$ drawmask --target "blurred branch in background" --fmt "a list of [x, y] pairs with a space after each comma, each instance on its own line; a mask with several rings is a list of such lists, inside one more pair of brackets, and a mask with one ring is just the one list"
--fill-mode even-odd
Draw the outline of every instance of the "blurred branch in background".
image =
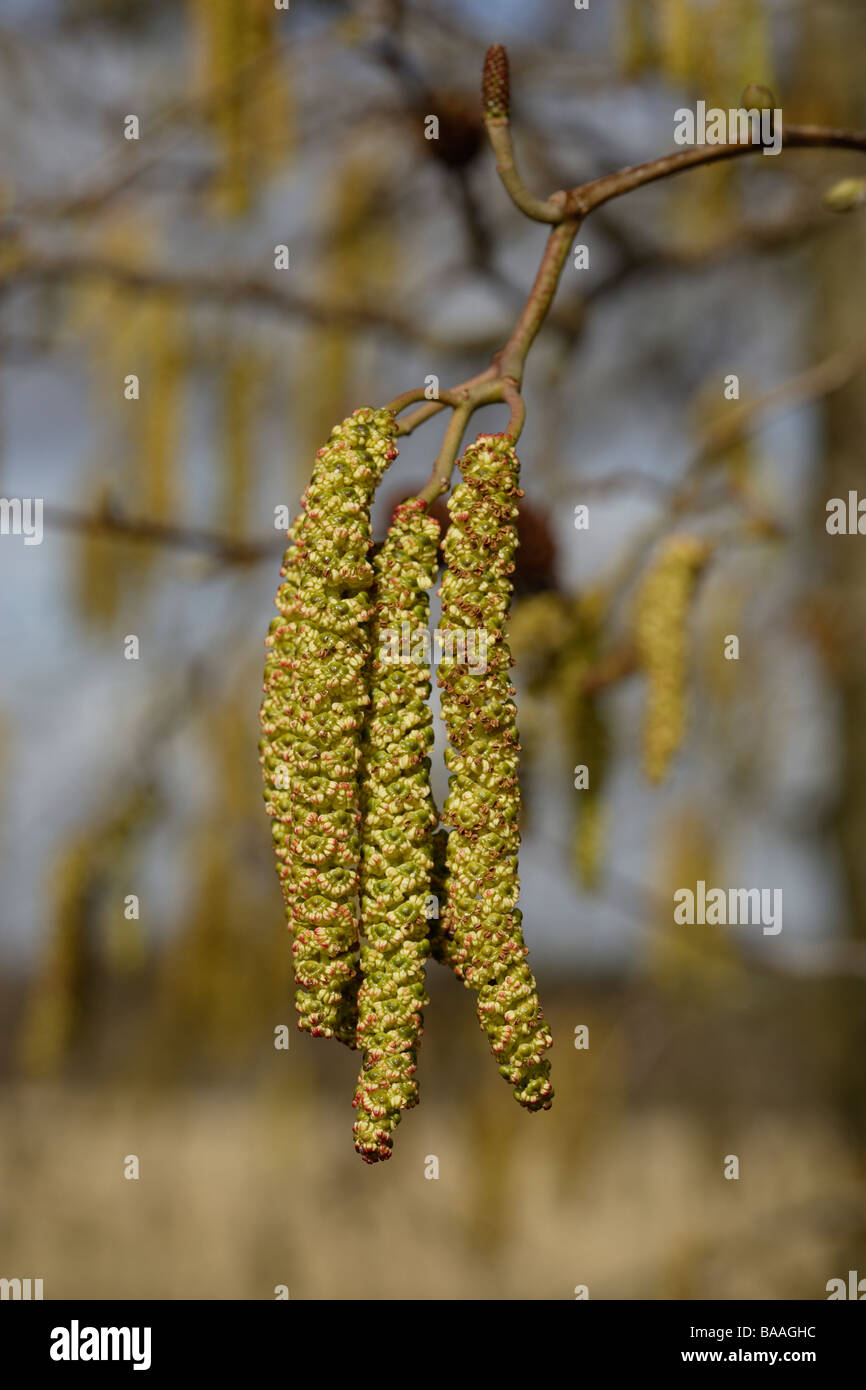
[[189, 550], [206, 554], [223, 563], [244, 565], [279, 558], [285, 550], [285, 539], [281, 536], [259, 540], [239, 540], [205, 531], [155, 522], [146, 518], [127, 517], [110, 503], [100, 511], [90, 514], [51, 505], [44, 510], [44, 522], [48, 527], [60, 530], [117, 536], [139, 543], [149, 543], [174, 549]]

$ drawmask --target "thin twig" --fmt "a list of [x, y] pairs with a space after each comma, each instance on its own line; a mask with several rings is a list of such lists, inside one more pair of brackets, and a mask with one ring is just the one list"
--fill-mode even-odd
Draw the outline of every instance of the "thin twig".
[[443, 441], [428, 482], [417, 496], [429, 505], [448, 489], [449, 483], [465, 429], [473, 409], [468, 405], [460, 405], [454, 412], [447, 428]]
[[[80, 279], [108, 280], [135, 291], [165, 292], [181, 295], [193, 300], [204, 300], [225, 304], [247, 303], [256, 304], [280, 314], [302, 318], [320, 325], [383, 331], [405, 340], [416, 341], [436, 352], [454, 351], [454, 344], [418, 330], [417, 325], [383, 309], [360, 305], [337, 306], [307, 298], [260, 276], [214, 272], [171, 271], [165, 268], [139, 267], [102, 257], [62, 255], [51, 257], [24, 250], [0, 274], [0, 290], [29, 283], [51, 283]], [[461, 355], [470, 355], [490, 341], [486, 339], [458, 346]]]
[[752, 400], [744, 402], [718, 419], [712, 426], [704, 431], [701, 447], [701, 458], [707, 459], [736, 443], [744, 430], [757, 431], [765, 423], [762, 417], [768, 414], [774, 419], [837, 390], [850, 381], [863, 364], [865, 354], [839, 351]]
[[546, 317], [579, 224], [577, 219], [569, 219], [558, 224], [551, 232], [532, 288], [510, 338], [496, 360], [501, 376], [513, 379], [519, 387], [522, 380], [526, 356]]
[[[420, 425], [447, 406], [446, 396], [456, 397], [461, 393], [466, 393], [462, 399], [468, 400], [468, 392], [474, 387], [489, 381], [497, 376], [497, 370], [494, 364], [481, 373], [469, 379], [447, 392], [440, 392], [436, 399], [427, 401], [398, 424], [398, 435], [405, 436], [411, 433]], [[416, 390], [404, 393], [393, 401], [388, 408], [396, 411], [403, 408], [395, 403], [410, 398], [420, 400], [427, 395], [423, 387]]]
[[566, 211], [567, 194], [563, 192], [543, 200], [532, 195], [524, 184], [517, 169], [509, 122], [507, 118], [493, 118], [484, 120], [492, 148], [496, 158], [496, 170], [508, 194], [519, 210], [531, 219], [542, 223], [555, 224], [561, 222]]
[[143, 118], [148, 134], [148, 144], [132, 152], [126, 142], [113, 143], [111, 149], [92, 166], [89, 175], [97, 174], [100, 169], [120, 166], [117, 172], [104, 179], [82, 184], [78, 191], [34, 197], [5, 209], [0, 225], [13, 225], [21, 219], [75, 216], [96, 211], [126, 191], [128, 187], [152, 169], [166, 153], [190, 139], [190, 127], [173, 130], [170, 144], [158, 144], [153, 138], [176, 121], [192, 117], [200, 119], [213, 113], [225, 102], [234, 102], [244, 97], [252, 80], [272, 81], [266, 70], [272, 61], [272, 54], [268, 51], [245, 62], [227, 81], [212, 85], [199, 94], [184, 97]]
[[[525, 186], [517, 170], [510, 130], [510, 80], [507, 53], [502, 45], [492, 45], [486, 53], [482, 79], [482, 102], [485, 122], [502, 183], [517, 207], [532, 219], [553, 224], [535, 281], [507, 343], [493, 358], [492, 370], [451, 389], [452, 396], [461, 396], [460, 419], [491, 399], [505, 399], [505, 392], [519, 392], [528, 351], [548, 315], [575, 235], [585, 215], [612, 199], [648, 183], [694, 168], [763, 149], [756, 143], [693, 146], [598, 178], [567, 191], [557, 191], [545, 200], [536, 199]], [[781, 148], [844, 148], [866, 153], [866, 132], [811, 126], [787, 126], [782, 133]], [[449, 403], [442, 400], [425, 403], [404, 422], [401, 432], [407, 433]], [[423, 496], [437, 497], [449, 484], [444, 475], [445, 457], [441, 452]], [[489, 394], [498, 384], [499, 395]]]
[[510, 411], [509, 421], [506, 432], [511, 439], [516, 443], [520, 436], [525, 421], [526, 409], [524, 400], [519, 390], [510, 379], [506, 379], [503, 383], [503, 399], [509, 405]]
[[[680, 150], [638, 165], [625, 168], [568, 191], [563, 210], [563, 216], [584, 216], [604, 203], [646, 184], [697, 167], [719, 161], [760, 152], [763, 146], [753, 143], [734, 143], [719, 145], [699, 145]], [[866, 132], [810, 125], [785, 127], [782, 133], [781, 148], [839, 148], [866, 152]]]
[[496, 44], [487, 49], [482, 74], [482, 102], [485, 125], [496, 160], [497, 173], [515, 205], [529, 218], [545, 223], [556, 223], [562, 221], [566, 193], [561, 193], [544, 200], [537, 198], [529, 192], [518, 172], [510, 127], [510, 76], [508, 55], [503, 45]]
[[240, 540], [199, 529], [172, 525], [147, 518], [128, 516], [110, 506], [92, 514], [60, 506], [46, 505], [43, 510], [43, 522], [53, 529], [123, 538], [129, 540], [156, 544], [175, 549], [204, 553], [222, 562], [243, 565], [269, 560], [285, 551], [287, 542], [283, 535], [255, 540]]

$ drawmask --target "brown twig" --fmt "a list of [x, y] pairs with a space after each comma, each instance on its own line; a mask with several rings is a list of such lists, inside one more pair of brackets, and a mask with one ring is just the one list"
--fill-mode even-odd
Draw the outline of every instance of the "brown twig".
[[[568, 191], [566, 196], [562, 215], [583, 217], [602, 204], [651, 182], [700, 166], [761, 151], [761, 145], [746, 143], [692, 146], [635, 166], [631, 166], [607, 175]], [[866, 132], [808, 125], [784, 127], [781, 148], [839, 148], [866, 152]]]
[[[761, 428], [768, 415], [776, 420], [792, 409], [839, 389], [851, 379], [863, 362], [863, 354], [839, 352], [807, 368], [801, 373], [751, 401], [745, 402], [737, 412], [705, 432], [701, 444], [678, 481], [671, 486], [659, 480], [656, 491], [663, 493], [664, 511], [641, 528], [627, 556], [619, 560], [602, 586], [620, 596], [627, 591], [650, 551], [669, 527], [671, 519], [700, 509], [699, 482], [707, 465], [741, 438]], [[783, 532], [779, 522], [764, 513], [745, 507], [743, 518], [749, 530], [744, 533], [742, 525], [730, 533], [740, 539], [757, 540], [778, 538]], [[640, 475], [641, 486], [650, 483], [648, 475]], [[578, 482], [581, 491], [587, 485]]]
[[551, 232], [532, 288], [510, 338], [496, 359], [498, 370], [503, 377], [510, 378], [521, 385], [526, 356], [546, 317], [579, 224], [575, 219], [568, 219], [559, 223]]
[[134, 541], [152, 543], [175, 549], [200, 552], [222, 562], [245, 565], [271, 559], [285, 550], [286, 540], [282, 535], [256, 540], [240, 540], [199, 529], [172, 525], [147, 518], [127, 516], [111, 506], [91, 514], [59, 506], [45, 505], [43, 512], [43, 522], [51, 528], [79, 533], [115, 536]]
[[619, 682], [637, 669], [637, 654], [633, 641], [626, 639], [607, 652], [579, 677], [579, 692], [583, 695], [593, 695]]
[[852, 379], [863, 362], [865, 354], [840, 351], [821, 361], [810, 366], [797, 375], [752, 400], [743, 402], [720, 418], [704, 432], [701, 444], [701, 456], [704, 461], [735, 443], [745, 430], [756, 431], [761, 427], [763, 416], [769, 415], [776, 418], [839, 389]]
[[502, 392], [504, 401], [509, 407], [510, 413], [506, 432], [512, 440], [516, 443], [520, 436], [524, 425], [526, 412], [525, 403], [519, 390], [511, 379], [505, 378], [503, 382]]
[[[133, 152], [126, 145], [113, 143], [110, 152], [92, 165], [93, 182], [83, 183], [77, 192], [34, 197], [5, 209], [0, 224], [13, 225], [22, 219], [76, 216], [97, 211], [121, 195], [134, 183], [156, 166], [169, 150], [175, 149], [190, 138], [191, 126], [174, 131], [168, 144], [155, 142], [154, 137], [180, 120], [193, 118], [199, 120], [218, 110], [223, 103], [235, 102], [242, 98], [252, 82], [270, 81], [267, 68], [271, 61], [270, 52], [251, 58], [226, 81], [212, 85], [201, 93], [181, 98], [146, 116], [145, 122], [150, 142]], [[98, 178], [98, 170], [105, 168], [118, 170], [102, 179]]]
[[443, 441], [428, 482], [417, 496], [429, 505], [448, 489], [450, 479], [465, 429], [471, 414], [471, 407], [464, 404], [455, 409], [446, 431]]
[[492, 365], [481, 373], [446, 392], [440, 392], [434, 400], [426, 400], [426, 392], [423, 387], [404, 393], [391, 402], [387, 408], [397, 413], [414, 400], [425, 400], [425, 404], [398, 423], [397, 436], [404, 436], [411, 433], [420, 425], [446, 407], [448, 403], [445, 396], [460, 397], [462, 402], [468, 401], [471, 389], [496, 377], [497, 373], [496, 367]]
[[[534, 283], [507, 343], [493, 358], [492, 369], [452, 389], [450, 395], [460, 398], [461, 432], [475, 408], [492, 399], [506, 399], [506, 391], [519, 393], [527, 354], [549, 312], [573, 240], [585, 216], [602, 205], [641, 186], [699, 166], [759, 151], [763, 147], [754, 143], [694, 146], [600, 177], [569, 190], [555, 192], [546, 199], [537, 199], [525, 186], [517, 169], [510, 128], [510, 84], [507, 53], [502, 45], [493, 45], [486, 53], [482, 79], [482, 101], [485, 124], [496, 159], [499, 176], [512, 201], [528, 218], [553, 225]], [[866, 152], [866, 132], [811, 126], [788, 126], [782, 131], [781, 148], [840, 148]], [[448, 484], [444, 471], [448, 452], [439, 454], [430, 481], [420, 496], [438, 497]], [[423, 405], [401, 427], [405, 434], [449, 403], [443, 399]]]
[[[322, 326], [339, 326], [381, 331], [406, 340], [416, 340], [433, 351], [454, 351], [453, 343], [420, 332], [415, 324], [381, 308], [361, 305], [335, 306], [308, 298], [260, 276], [214, 272], [171, 271], [163, 268], [138, 267], [108, 258], [89, 256], [46, 256], [22, 248], [0, 272], [0, 289], [31, 283], [53, 283], [79, 279], [109, 280], [132, 290], [173, 293], [194, 300], [203, 300], [224, 304], [249, 303], [258, 305], [280, 314], [302, 318]], [[482, 343], [460, 345], [460, 352], [470, 356]]]

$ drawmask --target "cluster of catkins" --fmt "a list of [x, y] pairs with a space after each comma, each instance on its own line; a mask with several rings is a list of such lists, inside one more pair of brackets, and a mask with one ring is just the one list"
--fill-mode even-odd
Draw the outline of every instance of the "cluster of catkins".
[[[369, 510], [376, 486], [395, 454], [395, 418], [387, 411], [363, 407], [335, 428], [318, 457], [287, 552], [267, 642], [260, 756], [293, 952], [299, 1027], [315, 1035], [334, 1037], [364, 1054], [355, 1099], [355, 1148], [367, 1163], [389, 1158], [401, 1113], [417, 1103], [416, 1065], [426, 998], [425, 967], [428, 955], [449, 965], [478, 997], [478, 1014], [502, 1073], [528, 1110], [548, 1109], [552, 1096], [546, 1050], [551, 1045], [523, 942], [518, 897], [519, 746], [506, 632], [516, 540], [518, 458], [507, 436], [481, 436], [461, 460], [463, 480], [448, 504], [452, 520], [444, 545], [442, 711], [449, 739], [450, 791], [440, 819], [430, 789], [430, 749], [433, 741], [428, 640], [429, 598], [438, 567], [439, 528], [419, 498], [399, 506], [382, 547], [372, 547]], [[427, 918], [431, 894], [441, 903], [438, 923]], [[466, 650], [487, 657], [467, 668]]]

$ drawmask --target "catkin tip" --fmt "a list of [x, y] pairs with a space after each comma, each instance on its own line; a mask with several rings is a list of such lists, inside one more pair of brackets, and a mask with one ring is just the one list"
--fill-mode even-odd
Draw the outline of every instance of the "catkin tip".
[[508, 118], [510, 114], [510, 84], [508, 55], [504, 45], [495, 44], [489, 47], [485, 56], [482, 79], [482, 104], [485, 116], [493, 118]]

